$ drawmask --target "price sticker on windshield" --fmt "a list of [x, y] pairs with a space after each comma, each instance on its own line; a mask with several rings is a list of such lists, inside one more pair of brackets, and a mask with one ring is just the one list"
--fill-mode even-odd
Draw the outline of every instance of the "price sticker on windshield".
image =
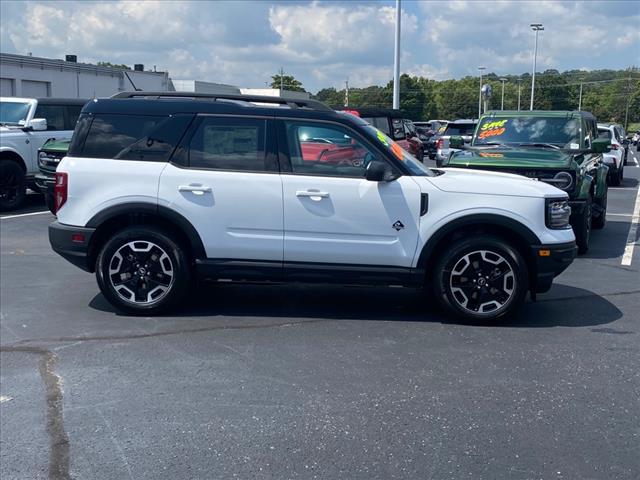
[[504, 118], [504, 120], [490, 122], [483, 124], [480, 128], [480, 132], [478, 136], [479, 139], [484, 139], [490, 137], [499, 136], [503, 134], [506, 130], [505, 125], [508, 120]]

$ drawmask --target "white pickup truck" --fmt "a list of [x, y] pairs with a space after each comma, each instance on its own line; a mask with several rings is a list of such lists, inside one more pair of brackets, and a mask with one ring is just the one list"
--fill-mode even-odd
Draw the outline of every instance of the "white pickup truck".
[[48, 139], [70, 139], [83, 105], [87, 103], [87, 99], [26, 98], [2, 97], [0, 101], [0, 212], [18, 208], [25, 198], [26, 188], [37, 189], [33, 181], [35, 175], [38, 171], [37, 152]]

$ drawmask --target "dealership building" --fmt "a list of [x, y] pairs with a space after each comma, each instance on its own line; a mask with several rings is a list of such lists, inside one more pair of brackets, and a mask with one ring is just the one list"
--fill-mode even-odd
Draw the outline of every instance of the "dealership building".
[[310, 97], [309, 93], [267, 88], [241, 88], [236, 86], [197, 80], [172, 80], [167, 72], [146, 71], [143, 64], [136, 64], [132, 70], [84, 63], [78, 63], [76, 55], [67, 55], [65, 60], [52, 59], [23, 55], [0, 53], [0, 96], [36, 98], [50, 97], [65, 98], [88, 98], [109, 97], [119, 92], [138, 90], [159, 92], [172, 91], [212, 94], [243, 94], [273, 96], [281, 96], [305, 99]]
[[0, 53], [0, 96], [33, 97], [88, 98], [107, 97], [119, 92], [139, 89], [150, 91], [169, 91], [174, 90], [167, 72], [144, 71], [144, 65], [135, 65], [132, 70], [81, 63], [77, 63], [75, 55], [67, 55], [65, 60], [50, 59], [30, 56]]

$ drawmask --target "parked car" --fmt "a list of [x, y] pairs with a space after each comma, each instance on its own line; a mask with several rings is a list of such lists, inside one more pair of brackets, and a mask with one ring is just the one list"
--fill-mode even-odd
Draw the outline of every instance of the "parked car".
[[[58, 219], [49, 226], [51, 248], [75, 265], [96, 275], [102, 294], [118, 309], [132, 314], [153, 315], [179, 304], [189, 290], [191, 278], [423, 286], [430, 289], [440, 305], [452, 315], [475, 322], [494, 321], [513, 313], [527, 295], [549, 290], [553, 281], [575, 258], [575, 237], [569, 223], [568, 194], [546, 184], [515, 175], [498, 175], [486, 172], [434, 171], [421, 164], [381, 130], [353, 115], [334, 111], [316, 101], [270, 97], [184, 93], [130, 92], [86, 104], [77, 125], [67, 154], [55, 172], [55, 200]], [[306, 159], [303, 144], [307, 138], [340, 139], [355, 153], [352, 164]]]
[[70, 139], [81, 108], [88, 101], [83, 99], [27, 98], [3, 97], [0, 100], [0, 211], [12, 210], [19, 207], [23, 202], [27, 187], [38, 191], [33, 178], [38, 171], [37, 155], [40, 148], [48, 139]]
[[[589, 247], [591, 228], [601, 229], [605, 227], [607, 204], [607, 182], [608, 168], [602, 161], [603, 154], [609, 151], [609, 140], [597, 138], [597, 124], [594, 116], [588, 112], [578, 111], [494, 111], [482, 116], [470, 148], [455, 153], [445, 161], [443, 166], [515, 173], [550, 184], [568, 193], [571, 210], [571, 224], [575, 233], [580, 254], [586, 253]], [[456, 147], [462, 147], [462, 138], [451, 136], [450, 143]]]
[[390, 137], [409, 153], [421, 161], [422, 161], [424, 153], [424, 147], [417, 134], [413, 125], [408, 125], [409, 120], [404, 119], [401, 111], [396, 109], [376, 108], [365, 107], [367, 108], [348, 107], [342, 111], [358, 116]]
[[611, 150], [603, 154], [603, 161], [609, 168], [607, 180], [609, 185], [614, 186], [619, 186], [624, 178], [624, 166], [626, 163], [626, 154], [624, 146], [619, 136], [619, 132], [615, 125], [609, 124], [598, 124], [598, 138], [605, 138], [611, 145]]
[[38, 152], [38, 165], [40, 173], [35, 176], [35, 183], [38, 189], [44, 196], [46, 205], [52, 213], [55, 213], [54, 190], [54, 176], [57, 166], [61, 160], [66, 155], [70, 143], [70, 139], [59, 140], [49, 139]]
[[436, 166], [442, 166], [443, 162], [454, 152], [458, 150], [451, 147], [449, 143], [450, 136], [458, 136], [462, 138], [465, 144], [470, 144], [474, 131], [477, 125], [478, 121], [469, 119], [463, 120], [461, 119], [448, 123], [442, 134], [437, 139], [435, 143], [436, 153]]

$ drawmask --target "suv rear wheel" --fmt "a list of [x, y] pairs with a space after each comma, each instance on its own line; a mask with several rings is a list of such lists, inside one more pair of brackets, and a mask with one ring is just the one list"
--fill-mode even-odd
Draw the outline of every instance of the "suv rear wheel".
[[495, 236], [485, 234], [466, 239], [461, 239], [453, 243], [440, 258], [434, 271], [433, 284], [435, 295], [441, 306], [448, 313], [474, 323], [485, 323], [509, 316], [523, 303], [528, 289], [528, 276], [526, 264], [521, 254], [508, 243]]
[[190, 281], [189, 261], [182, 247], [163, 231], [153, 226], [132, 226], [118, 232], [103, 245], [96, 262], [96, 275], [99, 286], [103, 294], [114, 307], [126, 313], [137, 315], [154, 315], [165, 311], [182, 299], [188, 290]]

